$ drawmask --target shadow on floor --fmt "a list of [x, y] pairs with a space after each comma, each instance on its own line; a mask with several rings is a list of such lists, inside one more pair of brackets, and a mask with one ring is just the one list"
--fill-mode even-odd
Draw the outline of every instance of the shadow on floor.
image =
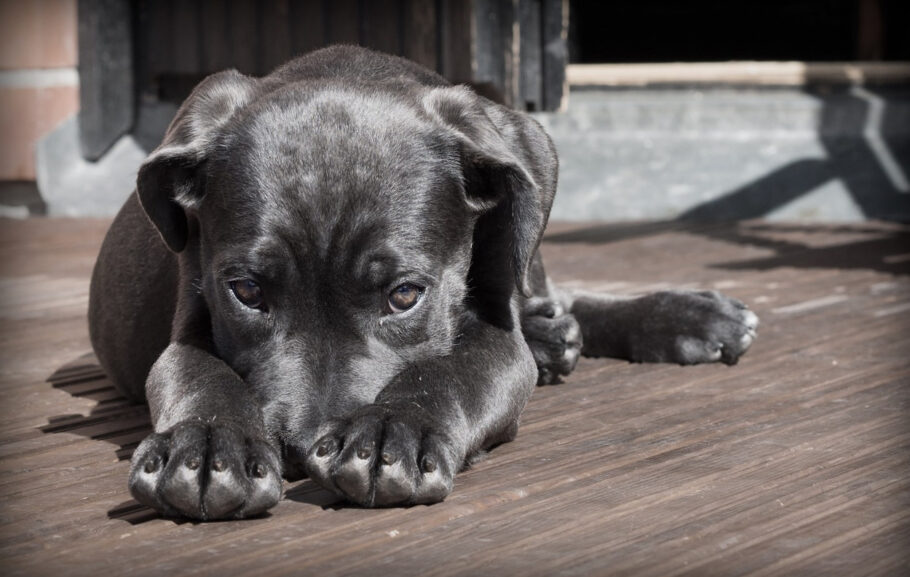
[[147, 406], [134, 403], [122, 396], [107, 378], [93, 354], [88, 353], [56, 370], [47, 380], [55, 388], [63, 390], [74, 397], [91, 399], [98, 402], [87, 415], [77, 414], [56, 415], [48, 417], [48, 423], [39, 429], [44, 433], [70, 433], [114, 444], [118, 460], [129, 460], [134, 449], [152, 430]]
[[[744, 246], [754, 246], [775, 251], [775, 256], [732, 262], [710, 264], [712, 268], [735, 270], [767, 270], [779, 267], [788, 267], [808, 269], [828, 268], [835, 269], [863, 269], [898, 275], [910, 275], [910, 228], [896, 226], [890, 230], [859, 225], [828, 226], [766, 225], [757, 222], [743, 223], [699, 223], [676, 221], [639, 223], [620, 223], [609, 225], [599, 225], [546, 235], [543, 242], [559, 244], [568, 243], [603, 244], [673, 232], [686, 233]], [[797, 235], [823, 233], [848, 235], [854, 239], [841, 244], [816, 247], [796, 241], [782, 239], [780, 235], [789, 233]], [[856, 240], [856, 235], [865, 235], [868, 237]]]
[[[894, 275], [910, 275], [910, 229], [882, 231], [877, 236], [836, 245], [814, 247], [794, 242], [767, 238], [760, 234], [769, 227], [753, 226], [748, 229], [734, 228], [708, 230], [705, 235], [715, 239], [738, 244], [758, 246], [774, 250], [777, 254], [771, 257], [713, 264], [712, 268], [731, 270], [768, 270], [780, 267], [807, 269], [871, 270]], [[843, 232], [857, 232], [850, 229]]]
[[[47, 380], [53, 387], [64, 391], [74, 397], [92, 399], [98, 403], [86, 414], [71, 414], [50, 416], [46, 425], [39, 428], [44, 434], [69, 433], [112, 444], [115, 448], [115, 453], [120, 461], [129, 460], [135, 448], [152, 430], [147, 406], [134, 403], [122, 396], [109, 381], [92, 353], [88, 353], [66, 364], [55, 371]], [[134, 525], [160, 517], [155, 511], [130, 499], [107, 512], [108, 518], [122, 520]]]
[[[87, 415], [73, 414], [51, 416], [40, 430], [45, 434], [69, 433], [100, 441], [108, 442], [116, 447], [115, 452], [119, 461], [129, 460], [138, 444], [152, 431], [149, 412], [146, 405], [133, 403], [121, 395], [109, 381], [92, 353], [88, 353], [66, 364], [55, 371], [47, 380], [55, 388], [63, 390], [74, 397], [92, 399], [98, 402]], [[286, 490], [285, 498], [297, 502], [314, 505], [327, 509], [349, 506], [339, 498], [307, 478]], [[135, 525], [161, 517], [157, 512], [131, 499], [116, 506], [107, 512], [108, 519], [120, 520]], [[184, 519], [173, 519], [176, 524], [192, 522]]]
[[56, 370], [47, 380], [54, 388], [65, 391], [74, 397], [92, 399], [98, 402], [86, 415], [57, 415], [48, 417], [48, 423], [39, 429], [44, 433], [71, 433], [99, 441], [104, 441], [113, 444], [119, 461], [129, 460], [138, 445], [152, 430], [147, 406], [131, 402], [118, 392], [107, 378], [94, 355], [88, 353]]

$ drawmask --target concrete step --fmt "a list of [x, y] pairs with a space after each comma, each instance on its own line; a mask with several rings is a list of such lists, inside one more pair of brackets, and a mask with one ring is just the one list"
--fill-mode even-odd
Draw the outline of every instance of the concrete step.
[[910, 220], [910, 86], [875, 88], [859, 86], [810, 90], [762, 88], [575, 89], [571, 91], [568, 112], [535, 114], [551, 135], [561, 156], [560, 186], [552, 217], [567, 220], [601, 219], [623, 220], [687, 218], [710, 220], [764, 217], [773, 220], [853, 221], [868, 218]]

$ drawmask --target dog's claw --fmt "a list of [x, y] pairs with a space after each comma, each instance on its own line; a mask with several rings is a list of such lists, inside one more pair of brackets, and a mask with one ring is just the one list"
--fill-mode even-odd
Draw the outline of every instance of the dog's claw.
[[144, 472], [148, 474], [153, 473], [157, 471], [161, 463], [160, 457], [156, 456], [145, 462], [144, 468]]
[[252, 469], [253, 476], [260, 479], [265, 478], [267, 473], [267, 467], [261, 463], [256, 463]]

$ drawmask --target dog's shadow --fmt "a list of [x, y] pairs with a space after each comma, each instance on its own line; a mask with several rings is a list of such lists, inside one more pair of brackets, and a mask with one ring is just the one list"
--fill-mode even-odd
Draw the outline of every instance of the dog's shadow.
[[[45, 434], [69, 433], [112, 444], [118, 461], [128, 461], [139, 443], [153, 431], [147, 405], [133, 402], [121, 395], [107, 377], [93, 353], [87, 353], [57, 369], [47, 380], [54, 388], [62, 390], [74, 397], [93, 400], [97, 403], [85, 414], [68, 414], [49, 416], [47, 424], [38, 428]], [[307, 478], [286, 490], [285, 498], [298, 502], [319, 506], [325, 509], [335, 509], [346, 505], [340, 499]], [[125, 521], [133, 525], [158, 518], [158, 513], [134, 500], [127, 500], [107, 512], [108, 518]], [[179, 524], [187, 520], [174, 520]]]

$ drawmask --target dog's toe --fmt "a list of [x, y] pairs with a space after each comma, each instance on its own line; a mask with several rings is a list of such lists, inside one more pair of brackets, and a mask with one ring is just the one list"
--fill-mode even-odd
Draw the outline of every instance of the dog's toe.
[[418, 489], [412, 501], [416, 503], [431, 503], [443, 500], [453, 489], [457, 461], [450, 452], [449, 446], [441, 436], [429, 435], [423, 441], [423, 455], [420, 461], [420, 481]]
[[746, 308], [742, 308], [742, 323], [746, 328], [749, 331], [753, 333], [756, 331], [760, 323], [759, 317], [755, 313], [750, 310]]
[[144, 505], [160, 511], [165, 509], [157, 494], [157, 489], [163, 475], [163, 471], [168, 462], [168, 440], [166, 436], [153, 433], [146, 438], [138, 447], [133, 457], [129, 481], [129, 488], [131, 493], [137, 501]]
[[243, 517], [257, 515], [275, 506], [281, 497], [282, 485], [280, 464], [275, 453], [269, 446], [262, 442], [251, 442], [248, 451], [249, 455], [245, 467], [246, 477], [248, 485], [245, 503], [239, 515]]
[[377, 454], [382, 433], [383, 423], [377, 415], [369, 415], [364, 418], [354, 420], [345, 435], [345, 444], [334, 467], [333, 474], [335, 484], [346, 497], [355, 502], [367, 506], [372, 504], [373, 482], [374, 469], [377, 465]]
[[382, 449], [377, 466], [374, 504], [378, 506], [387, 506], [407, 502], [417, 491], [418, 468], [417, 463], [419, 448], [419, 437], [404, 423], [397, 421], [389, 421], [386, 426]]

